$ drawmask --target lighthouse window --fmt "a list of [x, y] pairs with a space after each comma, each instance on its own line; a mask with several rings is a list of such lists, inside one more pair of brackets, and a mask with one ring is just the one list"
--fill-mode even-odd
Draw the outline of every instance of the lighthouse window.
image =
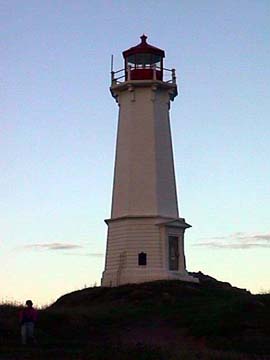
[[161, 57], [158, 55], [152, 55], [152, 64], [156, 66], [157, 68], [161, 68]]
[[127, 66], [129, 66], [133, 69], [134, 68], [140, 69], [145, 68], [150, 68], [154, 66], [157, 66], [155, 67], [160, 68], [161, 66], [161, 56], [153, 54], [147, 53], [139, 53], [137, 54], [128, 56], [127, 59]]
[[173, 271], [177, 271], [179, 267], [179, 240], [177, 236], [170, 236], [168, 237], [169, 253], [169, 270]]
[[138, 254], [138, 265], [147, 265], [147, 254], [143, 252], [142, 252]]
[[128, 62], [128, 66], [131, 66], [131, 68], [134, 68], [134, 65], [136, 61], [135, 59], [135, 55], [131, 55], [127, 58]]
[[137, 68], [141, 68], [150, 67], [150, 66], [152, 63], [152, 54], [141, 53], [136, 55], [136, 66]]

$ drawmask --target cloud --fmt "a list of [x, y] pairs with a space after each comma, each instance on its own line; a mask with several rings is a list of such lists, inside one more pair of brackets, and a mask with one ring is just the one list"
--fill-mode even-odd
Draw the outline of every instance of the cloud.
[[81, 245], [66, 243], [59, 243], [55, 242], [57, 243], [51, 243], [31, 244], [23, 246], [21, 249], [26, 250], [47, 251], [63, 251], [62, 255], [75, 256], [80, 256], [98, 258], [102, 258], [104, 257], [104, 253], [94, 252], [96, 253], [80, 252], [70, 252], [70, 250], [76, 250], [83, 249], [86, 247]]
[[270, 248], [270, 233], [260, 234], [262, 233], [253, 234], [249, 234], [241, 232], [237, 232], [227, 236], [223, 236], [213, 237], [208, 240], [210, 241], [205, 241], [193, 245], [196, 246], [202, 246], [211, 248], [216, 249], [241, 249], [264, 248]]
[[83, 247], [80, 245], [73, 244], [59, 243], [48, 243], [46, 244], [36, 244], [26, 245], [22, 248], [32, 250], [30, 249], [37, 250], [69, 250], [81, 248]]
[[65, 253], [65, 255], [74, 256], [81, 256], [92, 257], [101, 258], [101, 257], [103, 258], [104, 257], [104, 253]]

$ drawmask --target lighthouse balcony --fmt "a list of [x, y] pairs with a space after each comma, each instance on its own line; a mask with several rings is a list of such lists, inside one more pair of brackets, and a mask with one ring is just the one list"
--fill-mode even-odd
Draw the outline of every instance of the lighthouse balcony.
[[150, 66], [140, 66], [142, 67], [136, 66], [128, 66], [128, 68], [117, 70], [119, 71], [111, 71], [111, 86], [117, 85], [127, 81], [142, 80], [156, 80], [172, 84], [176, 84], [176, 78], [175, 69], [171, 69], [163, 68], [156, 66], [148, 65]]

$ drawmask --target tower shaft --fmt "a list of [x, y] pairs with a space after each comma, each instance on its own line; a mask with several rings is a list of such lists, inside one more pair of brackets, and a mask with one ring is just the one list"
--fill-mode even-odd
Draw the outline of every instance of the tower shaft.
[[111, 218], [117, 218], [124, 216], [162, 216], [174, 218], [178, 218], [177, 200], [174, 169], [169, 114], [170, 93], [175, 87], [171, 85], [164, 86], [153, 81], [137, 81], [128, 87], [119, 85], [111, 89], [119, 104], [119, 118], [117, 142], [113, 194], [112, 211]]

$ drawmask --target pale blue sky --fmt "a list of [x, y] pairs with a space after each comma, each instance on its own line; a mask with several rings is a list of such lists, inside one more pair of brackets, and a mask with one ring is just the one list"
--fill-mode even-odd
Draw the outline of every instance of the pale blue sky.
[[132, 1], [36, 0], [1, 0], [1, 59], [0, 180], [0, 298], [24, 301], [27, 297], [40, 304], [48, 303], [66, 292], [99, 282], [103, 270], [107, 228], [104, 219], [110, 216], [113, 168], [118, 108], [109, 92], [111, 54], [115, 54], [115, 68], [122, 68], [122, 51], [137, 44], [142, 33], [148, 34], [148, 42], [166, 51], [165, 67], [176, 68], [180, 92], [171, 107], [171, 120], [180, 212], [193, 227], [186, 232], [186, 253], [188, 269], [192, 271], [202, 271], [217, 278], [256, 292], [270, 289], [270, 272], [269, 268], [270, 234], [269, 220], [270, 208], [270, 151], [269, 147], [270, 129], [270, 2], [266, 0], [157, 1], [147, 0]]

